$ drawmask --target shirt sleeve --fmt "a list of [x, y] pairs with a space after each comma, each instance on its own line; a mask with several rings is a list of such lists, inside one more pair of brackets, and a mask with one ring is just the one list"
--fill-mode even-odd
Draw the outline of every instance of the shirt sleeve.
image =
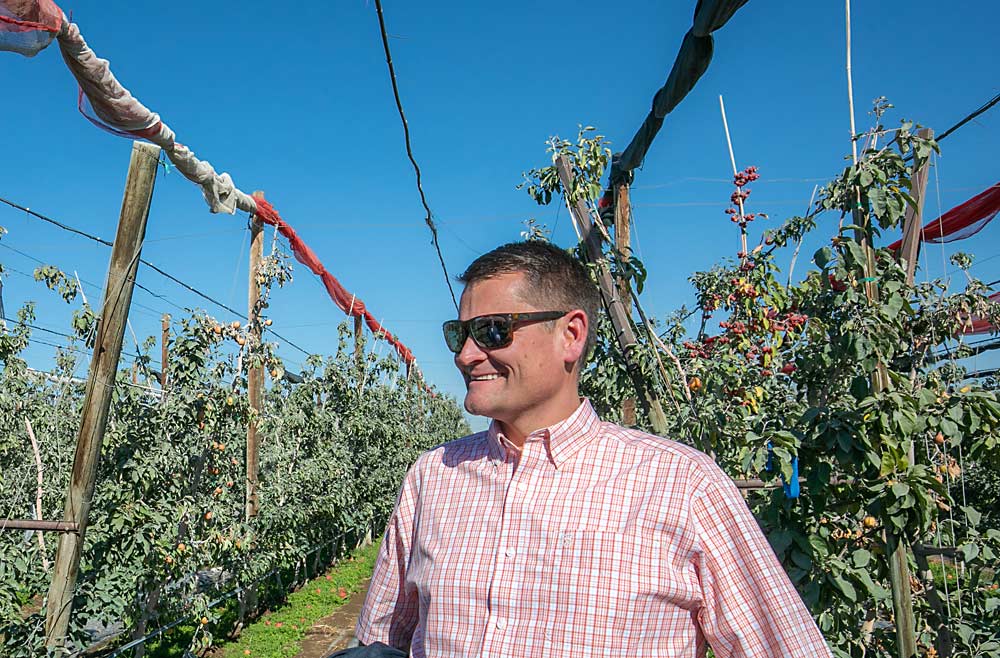
[[404, 651], [408, 650], [414, 630], [419, 619], [419, 605], [417, 591], [407, 580], [407, 572], [410, 560], [419, 490], [417, 470], [419, 465], [419, 460], [406, 475], [394, 510], [390, 518], [376, 562], [366, 598], [355, 631], [356, 638], [364, 645], [381, 642]]
[[703, 478], [691, 502], [691, 513], [701, 547], [695, 559], [704, 600], [697, 618], [702, 632], [718, 658], [830, 658], [830, 651], [804, 603], [785, 572], [733, 482], [712, 464], [714, 477]]

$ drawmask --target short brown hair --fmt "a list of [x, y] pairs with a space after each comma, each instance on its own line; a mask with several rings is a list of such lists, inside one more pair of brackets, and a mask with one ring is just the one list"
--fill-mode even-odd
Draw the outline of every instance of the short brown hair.
[[505, 274], [523, 273], [526, 280], [525, 301], [545, 310], [583, 310], [588, 317], [588, 332], [585, 351], [579, 362], [581, 371], [596, 342], [601, 302], [600, 295], [585, 266], [568, 252], [550, 243], [537, 240], [505, 244], [477, 258], [457, 279], [466, 286]]

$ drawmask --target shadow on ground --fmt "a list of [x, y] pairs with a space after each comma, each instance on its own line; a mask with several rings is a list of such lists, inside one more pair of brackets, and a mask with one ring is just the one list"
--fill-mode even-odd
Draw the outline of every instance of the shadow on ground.
[[369, 583], [367, 579], [360, 584], [359, 591], [355, 592], [346, 603], [330, 615], [319, 620], [310, 628], [302, 642], [301, 649], [296, 658], [324, 658], [334, 652], [347, 647], [353, 637], [355, 625], [363, 605]]

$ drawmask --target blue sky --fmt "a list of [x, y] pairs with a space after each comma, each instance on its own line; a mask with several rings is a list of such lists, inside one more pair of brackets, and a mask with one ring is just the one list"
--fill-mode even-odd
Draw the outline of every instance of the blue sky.
[[[294, 11], [279, 3], [145, 3], [80, 1], [62, 6], [127, 88], [174, 129], [180, 141], [233, 177], [244, 191], [260, 189], [342, 282], [413, 350], [428, 380], [460, 398], [464, 387], [440, 338], [439, 323], [455, 315], [424, 220], [391, 94], [373, 2], [296, 3]], [[594, 125], [621, 150], [639, 126], [690, 25], [695, 0], [670, 2], [420, 3], [385, 0], [384, 6], [401, 93], [449, 272], [455, 276], [478, 254], [518, 237], [526, 218], [535, 217], [553, 230], [553, 241], [568, 247], [575, 238], [565, 210], [537, 207], [517, 186], [523, 170], [547, 164], [544, 141], [551, 135], [574, 137], [579, 124]], [[650, 314], [662, 315], [694, 298], [687, 276], [737, 251], [737, 233], [724, 214], [732, 177], [716, 97], [724, 94], [738, 165], [761, 169], [748, 210], [768, 212], [772, 220], [752, 226], [756, 233], [805, 208], [815, 184], [838, 173], [850, 148], [844, 61], [844, 3], [749, 1], [716, 36], [715, 61], [691, 95], [669, 116], [635, 181], [636, 248], [650, 270], [644, 301]], [[94, 128], [75, 111], [76, 87], [54, 46], [33, 59], [2, 53], [4, 156], [0, 161], [0, 196], [108, 239], [113, 238], [131, 144]], [[995, 38], [1000, 22], [992, 2], [854, 2], [854, 86], [859, 130], [868, 125], [871, 99], [884, 94], [897, 108], [887, 121], [908, 117], [941, 131], [997, 93]], [[211, 215], [194, 186], [175, 173], [157, 180], [143, 257], [238, 309], [246, 302], [246, 216]], [[996, 109], [948, 138], [929, 183], [926, 216], [933, 217], [998, 181]], [[110, 251], [0, 206], [0, 224], [10, 231], [0, 243], [80, 275], [89, 296], [99, 297]], [[297, 268], [295, 283], [273, 294], [274, 329], [313, 352], [331, 352], [342, 315], [305, 268]], [[28, 299], [38, 301], [38, 325], [66, 331], [69, 309], [27, 277], [38, 263], [0, 247], [0, 262], [11, 269], [3, 284], [7, 314]], [[1000, 278], [1000, 225], [955, 246], [978, 256], [974, 273], [988, 281]], [[162, 300], [137, 290], [131, 322], [140, 337], [158, 333], [160, 313], [178, 311]], [[146, 269], [139, 281], [179, 306], [206, 307], [205, 303]], [[949, 272], [936, 245], [922, 263], [932, 277]], [[35, 367], [49, 367], [53, 348], [38, 344], [27, 353]], [[283, 349], [289, 368], [295, 371], [302, 355]], [[218, 309], [207, 307], [220, 320], [234, 319]]]

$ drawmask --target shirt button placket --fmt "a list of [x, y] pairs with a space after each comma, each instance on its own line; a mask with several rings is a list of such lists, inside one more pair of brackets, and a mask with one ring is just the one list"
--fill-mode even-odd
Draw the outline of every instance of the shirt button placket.
[[[498, 473], [502, 479], [505, 492], [499, 531], [498, 544], [504, 556], [513, 552], [507, 547], [510, 528], [511, 510], [512, 501], [510, 496], [513, 472], [513, 463], [509, 457], [502, 463], [498, 465]], [[501, 558], [499, 552], [494, 565], [492, 584], [490, 588], [490, 611], [495, 614], [509, 603], [509, 592], [507, 592], [509, 576], [506, 575], [506, 560]], [[504, 645], [504, 639], [493, 634], [504, 631], [508, 622], [502, 618], [496, 617], [488, 621], [482, 651], [484, 655], [496, 653]]]

